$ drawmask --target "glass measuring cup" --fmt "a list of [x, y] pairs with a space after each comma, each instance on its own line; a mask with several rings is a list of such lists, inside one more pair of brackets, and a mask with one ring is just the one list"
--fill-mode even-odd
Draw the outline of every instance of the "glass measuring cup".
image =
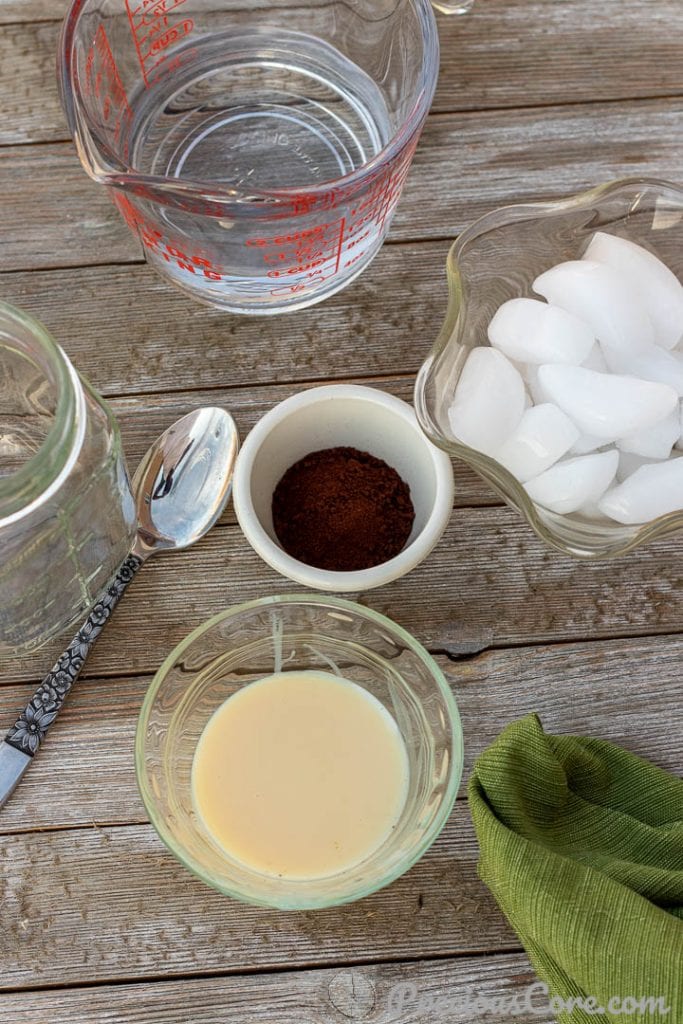
[[[65, 111], [84, 168], [95, 180], [109, 187], [120, 212], [141, 241], [148, 262], [173, 283], [196, 298], [230, 311], [263, 314], [304, 307], [333, 294], [354, 279], [377, 253], [388, 230], [435, 89], [439, 60], [438, 36], [430, 0], [112, 0], [73, 0], [62, 30], [59, 55], [60, 88]], [[463, 11], [471, 3], [434, 2], [440, 10]]]

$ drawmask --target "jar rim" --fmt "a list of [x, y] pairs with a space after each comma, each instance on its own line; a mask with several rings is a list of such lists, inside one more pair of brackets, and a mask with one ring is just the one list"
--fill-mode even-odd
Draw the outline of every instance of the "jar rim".
[[57, 393], [57, 401], [50, 430], [37, 451], [18, 469], [7, 477], [0, 477], [0, 529], [21, 519], [49, 500], [58, 490], [73, 468], [82, 447], [85, 431], [85, 398], [79, 375], [62, 349], [39, 321], [13, 305], [0, 301], [0, 331], [3, 325], [11, 337], [12, 327], [28, 336], [54, 375], [54, 383]]

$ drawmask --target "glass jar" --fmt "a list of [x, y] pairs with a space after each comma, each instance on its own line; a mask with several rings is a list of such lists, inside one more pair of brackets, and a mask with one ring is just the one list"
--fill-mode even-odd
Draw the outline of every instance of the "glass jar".
[[83, 616], [130, 549], [135, 529], [135, 512], [117, 425], [109, 408], [72, 366], [68, 358], [40, 323], [15, 308], [0, 302], [0, 656], [24, 653], [41, 645]]

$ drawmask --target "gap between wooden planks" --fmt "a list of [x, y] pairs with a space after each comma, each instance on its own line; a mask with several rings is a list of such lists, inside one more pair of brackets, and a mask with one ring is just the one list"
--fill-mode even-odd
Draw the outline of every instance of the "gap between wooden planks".
[[0, 296], [39, 317], [61, 343], [79, 370], [105, 395], [257, 386], [270, 379], [278, 382], [387, 376], [416, 372], [435, 340], [448, 305], [445, 266], [447, 243], [432, 243], [427, 247], [391, 247], [384, 250], [355, 286], [309, 310], [268, 319], [233, 316], [189, 301], [145, 266], [107, 267], [0, 275]]
[[[435, 113], [649, 97], [683, 93], [680, 68], [683, 57], [683, 9], [677, 0], [605, 0], [597, 5], [593, 0], [514, 2], [507, 0], [480, 0], [467, 18], [437, 16], [441, 50], [440, 76], [432, 109]], [[63, 1], [48, 4], [45, 0], [6, 0], [0, 3], [0, 86], [4, 106], [0, 138], [4, 142], [53, 141], [69, 137], [57, 95], [54, 67], [60, 21], [45, 22], [46, 17], [60, 18], [66, 10]], [[248, 5], [231, 4], [237, 10]]]
[[[94, 1020], [117, 1024], [259, 1024], [341, 1024], [350, 1019], [372, 1024], [393, 1024], [409, 1015], [410, 1024], [430, 1024], [447, 1019], [448, 1024], [472, 1024], [472, 1010], [467, 1008], [467, 998], [483, 997], [489, 1005], [494, 1000], [524, 999], [528, 988], [537, 981], [524, 953], [503, 953], [495, 955], [366, 965], [341, 965], [335, 968], [149, 982], [0, 995], [0, 1024], [21, 1024], [45, 1019], [50, 1024], [93, 1024]], [[552, 1024], [555, 1018], [542, 1012], [543, 997], [535, 994], [533, 1020], [539, 1024]], [[503, 1010], [486, 1012], [486, 1024], [508, 1024], [511, 1015]]]
[[[683, 619], [683, 570], [680, 559], [680, 537], [668, 537], [616, 560], [587, 563], [559, 554], [546, 547], [511, 508], [494, 507], [455, 509], [443, 539], [427, 560], [404, 578], [369, 593], [350, 595], [408, 628], [427, 648], [459, 656], [494, 648], [573, 640], [676, 633]], [[302, 589], [267, 567], [247, 544], [237, 526], [219, 525], [195, 548], [150, 561], [131, 588], [89, 661], [90, 675], [141, 674], [155, 671], [171, 650], [192, 629], [228, 606], [268, 594], [289, 593]], [[64, 645], [63, 638], [23, 658], [2, 660], [0, 679], [11, 682], [39, 680]]]
[[[391, 886], [355, 904], [313, 912], [285, 913], [238, 904], [203, 884], [169, 854], [149, 824], [0, 836], [0, 925], [3, 937], [0, 988], [26, 988], [142, 977], [274, 969], [330, 963], [405, 959], [519, 948], [517, 941], [476, 872], [477, 845], [466, 804], [458, 800], [448, 824], [426, 857]], [[101, 781], [106, 784], [106, 761]]]
[[[71, 717], [66, 711], [32, 771], [4, 812], [48, 826], [45, 815], [75, 802], [94, 819], [73, 830], [5, 835], [0, 841], [0, 857], [6, 867], [0, 882], [0, 927], [3, 937], [1, 987], [16, 988], [195, 974], [281, 969], [316, 964], [419, 958], [515, 948], [516, 942], [476, 874], [476, 844], [464, 802], [459, 800], [447, 828], [427, 856], [404, 878], [362, 903], [315, 914], [280, 914], [233, 904], [189, 876], [164, 849], [151, 827], [136, 823], [118, 828], [93, 823], [113, 809], [127, 818], [143, 815], [132, 782], [132, 726], [145, 679], [82, 683], [74, 694]], [[464, 719], [468, 764], [508, 720], [536, 709], [550, 732], [573, 731], [612, 739], [674, 772], [683, 770], [681, 747], [671, 741], [683, 724], [679, 693], [680, 638], [670, 637], [491, 652], [460, 665], [440, 659], [456, 691]], [[64, 759], [66, 742], [72, 754]]]
[[[618, 743], [670, 771], [683, 774], [683, 752], [673, 738], [683, 729], [683, 710], [680, 703], [680, 663], [683, 641], [678, 635], [650, 638], [599, 641], [494, 650], [457, 662], [444, 655], [434, 655], [456, 696], [465, 734], [465, 767], [460, 797], [464, 797], [472, 763], [509, 722], [533, 711], [539, 714], [547, 731], [597, 736]], [[133, 758], [134, 732], [142, 700], [152, 676], [121, 676], [81, 679], [21, 786], [0, 815], [0, 834], [47, 829], [73, 828], [145, 822], [147, 818], [135, 784]], [[8, 725], [28, 697], [30, 687], [23, 685], [0, 686], [0, 721]], [[97, 768], [106, 765], [106, 786]], [[49, 788], [51, 800], [41, 798]]]
[[[683, 104], [659, 99], [436, 116], [428, 119], [389, 237], [391, 242], [454, 238], [470, 220], [503, 204], [561, 197], [621, 176], [652, 176], [676, 179], [680, 172], [680, 139], [683, 132]], [[3, 211], [3, 244], [0, 254], [0, 271], [125, 262], [141, 259], [141, 248], [113, 207], [104, 189], [90, 180], [80, 165], [71, 142], [32, 146], [11, 146], [0, 150], [0, 185], [10, 200]], [[372, 268], [343, 294], [359, 299]], [[391, 244], [379, 255], [377, 263], [390, 259]], [[416, 266], [405, 267], [408, 281]], [[185, 298], [185, 309], [198, 308]], [[328, 310], [335, 301], [334, 297], [323, 305]], [[9, 284], [0, 278], [2, 293]]]
[[[175, 420], [195, 408], [215, 405], [222, 406], [231, 412], [243, 441], [262, 416], [280, 402], [304, 390], [335, 382], [325, 379], [315, 382], [297, 382], [278, 385], [262, 385], [227, 390], [217, 389], [117, 398], [110, 401], [120, 426], [124, 449], [131, 474], [157, 436]], [[455, 459], [453, 465], [456, 484], [454, 507], [490, 506], [501, 505], [501, 499], [463, 460]], [[342, 382], [377, 388], [395, 395], [408, 403], [412, 403], [416, 377], [411, 373], [402, 376], [353, 377]], [[232, 502], [229, 502], [221, 523], [236, 523]]]

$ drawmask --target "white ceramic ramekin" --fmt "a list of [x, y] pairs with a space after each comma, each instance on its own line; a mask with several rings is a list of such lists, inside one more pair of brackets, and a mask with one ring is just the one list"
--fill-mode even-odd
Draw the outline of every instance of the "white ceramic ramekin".
[[[450, 517], [454, 490], [452, 467], [448, 456], [429, 441], [420, 428], [411, 405], [378, 389], [355, 385], [332, 385], [305, 390], [274, 407], [258, 422], [245, 441], [237, 461], [233, 487], [233, 502], [238, 520], [248, 542], [267, 564], [292, 581], [320, 590], [338, 592], [357, 592], [381, 586], [407, 573], [427, 557], [440, 538]], [[335, 572], [314, 568], [288, 555], [277, 542], [272, 519], [272, 497], [275, 487], [287, 469], [310, 452], [340, 446], [354, 447], [387, 461], [409, 485], [416, 518], [407, 545], [397, 556], [373, 568], [350, 572]]]

